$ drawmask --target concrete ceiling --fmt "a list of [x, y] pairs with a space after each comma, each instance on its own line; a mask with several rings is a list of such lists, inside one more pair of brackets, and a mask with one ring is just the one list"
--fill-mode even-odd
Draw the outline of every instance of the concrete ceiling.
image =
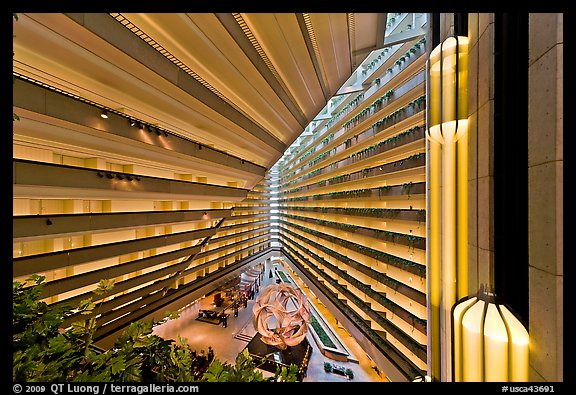
[[14, 23], [14, 71], [94, 102], [148, 122], [268, 168], [272, 166], [347, 79], [362, 60], [383, 42], [385, 14], [322, 13], [318, 14], [286, 13], [223, 14], [200, 13], [55, 14], [41, 13], [37, 14], [19, 14], [19, 20]]

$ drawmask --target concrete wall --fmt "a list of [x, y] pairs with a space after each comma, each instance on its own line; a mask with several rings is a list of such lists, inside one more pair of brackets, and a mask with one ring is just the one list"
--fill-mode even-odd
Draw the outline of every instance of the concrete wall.
[[[563, 125], [563, 15], [537, 13], [529, 16], [529, 99], [528, 140], [529, 263], [529, 321], [530, 347], [530, 381], [563, 381], [563, 375]], [[469, 134], [469, 293], [475, 293], [481, 283], [491, 283], [494, 255], [494, 14], [471, 14], [469, 16], [469, 115], [470, 127]], [[441, 32], [450, 32], [446, 20], [442, 25]]]
[[552, 14], [536, 13], [529, 16], [529, 109], [528, 132], [529, 143], [528, 152], [529, 250], [529, 284], [530, 298], [529, 302], [530, 363], [530, 381], [563, 381], [563, 375], [563, 14]]
[[494, 258], [494, 105], [494, 15], [485, 13], [479, 14], [470, 13], [469, 18], [469, 86], [468, 97], [469, 119], [469, 230], [469, 294], [474, 293], [478, 291], [480, 284], [488, 284], [494, 275], [490, 271], [493, 266]]

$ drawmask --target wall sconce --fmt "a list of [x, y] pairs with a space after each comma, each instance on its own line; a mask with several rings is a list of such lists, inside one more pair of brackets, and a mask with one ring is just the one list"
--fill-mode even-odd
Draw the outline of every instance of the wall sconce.
[[477, 295], [463, 298], [453, 307], [454, 359], [454, 381], [495, 382], [510, 382], [528, 381], [529, 351], [529, 335], [521, 321], [492, 293], [481, 287]]
[[106, 110], [102, 110], [101, 114], [100, 116], [105, 119], [109, 118], [108, 117], [107, 111]]
[[428, 326], [430, 343], [432, 378], [443, 381], [452, 378], [451, 365], [451, 310], [458, 299], [468, 295], [468, 113], [467, 103], [468, 71], [468, 37], [452, 36], [433, 49], [427, 62], [427, 108], [426, 115], [427, 125], [426, 134], [428, 142], [428, 183], [429, 225], [428, 236], [430, 248], [427, 252], [430, 316]]

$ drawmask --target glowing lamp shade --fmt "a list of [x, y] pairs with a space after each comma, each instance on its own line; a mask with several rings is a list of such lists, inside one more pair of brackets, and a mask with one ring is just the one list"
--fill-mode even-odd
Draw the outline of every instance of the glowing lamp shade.
[[[429, 164], [427, 168], [429, 220], [427, 236], [429, 244], [427, 264], [430, 274], [428, 278], [430, 306], [429, 332], [430, 346], [430, 364], [433, 377], [439, 381], [453, 375], [448, 368], [441, 371], [441, 366], [448, 366], [451, 356], [451, 310], [457, 301], [468, 294], [468, 149], [468, 38], [460, 36], [449, 37], [431, 51], [427, 64], [427, 108], [426, 113], [427, 159]], [[440, 341], [443, 336], [448, 337]]]
[[441, 144], [455, 142], [467, 132], [467, 117], [468, 57], [468, 37], [454, 36], [448, 38], [433, 50], [428, 61], [428, 80], [429, 100], [427, 108], [427, 137]]
[[460, 381], [515, 382], [528, 381], [528, 356], [529, 338], [528, 333], [524, 326], [506, 306], [497, 302], [493, 294], [485, 293], [482, 289], [477, 295], [459, 302], [453, 309], [454, 357], [454, 381]]

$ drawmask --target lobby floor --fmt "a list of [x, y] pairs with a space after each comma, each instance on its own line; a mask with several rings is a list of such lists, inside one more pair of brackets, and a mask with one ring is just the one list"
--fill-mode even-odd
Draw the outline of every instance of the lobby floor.
[[[182, 310], [179, 318], [167, 322], [154, 328], [154, 333], [164, 338], [177, 340], [178, 337], [185, 338], [190, 346], [198, 352], [202, 350], [207, 351], [208, 346], [212, 347], [217, 358], [223, 362], [234, 363], [236, 356], [245, 348], [249, 341], [256, 333], [252, 321], [252, 308], [255, 300], [249, 300], [246, 308], [240, 308], [236, 318], [232, 313], [228, 318], [228, 324], [226, 328], [222, 326], [196, 320], [199, 309], [210, 308], [212, 301], [211, 295], [196, 302]], [[333, 325], [324, 307], [310, 300], [332, 326], [332, 330], [337, 333], [356, 360], [345, 362], [335, 361], [323, 355], [318, 348], [310, 333], [308, 333], [308, 340], [313, 349], [304, 382], [387, 382], [387, 380], [376, 373], [369, 358], [355, 342], [343, 329]], [[324, 362], [329, 362], [349, 368], [354, 372], [354, 378], [350, 380], [343, 376], [325, 372], [323, 366]], [[269, 270], [277, 265], [266, 265], [261, 288], [274, 282], [277, 277], [268, 278]]]

